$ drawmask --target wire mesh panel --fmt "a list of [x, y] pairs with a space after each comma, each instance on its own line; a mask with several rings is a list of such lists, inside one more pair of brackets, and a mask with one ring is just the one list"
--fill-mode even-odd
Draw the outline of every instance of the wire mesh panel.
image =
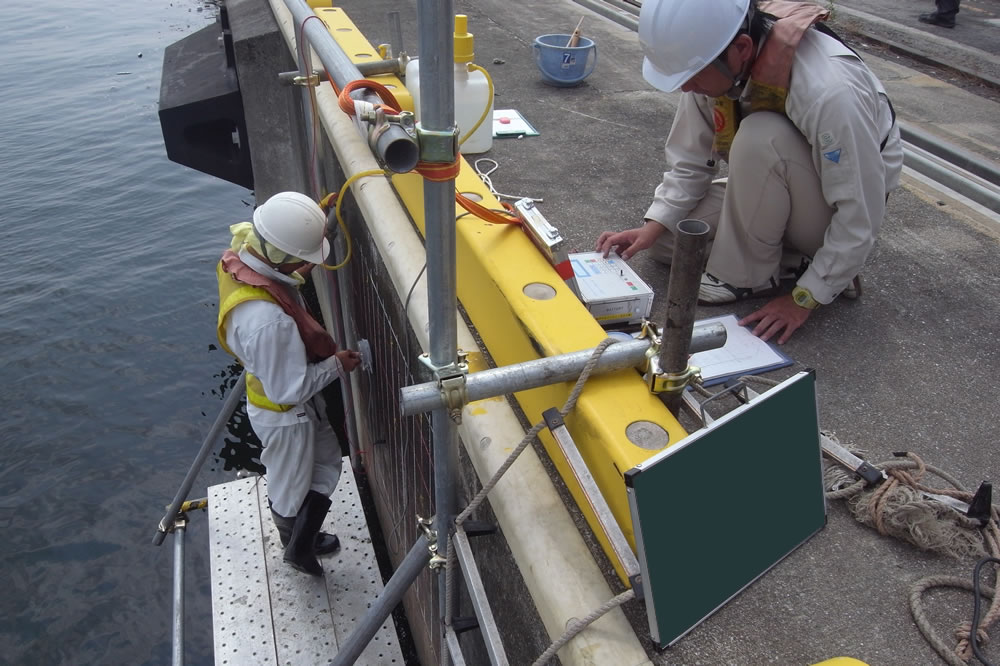
[[[359, 389], [354, 397], [359, 409], [357, 449], [367, 475], [392, 565], [396, 567], [420, 535], [415, 516], [430, 517], [434, 512], [433, 464], [429, 416], [402, 417], [398, 400], [400, 387], [428, 380], [417, 357], [421, 351], [406, 321], [404, 307], [365, 227], [351, 220], [349, 226], [353, 241], [353, 257], [348, 282], [347, 325], [355, 340], [367, 339], [371, 350], [371, 369], [356, 371]], [[409, 623], [419, 645], [436, 645], [435, 622], [437, 598], [435, 577], [425, 570], [403, 598]]]

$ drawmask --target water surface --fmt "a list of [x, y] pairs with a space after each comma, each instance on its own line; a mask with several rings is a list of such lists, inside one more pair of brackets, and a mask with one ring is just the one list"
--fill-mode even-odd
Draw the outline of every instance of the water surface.
[[[195, 0], [79, 1], [50, 8], [28, 0], [6, 0], [0, 31], [0, 257], [0, 461], [0, 552], [6, 588], [0, 596], [0, 664], [159, 664], [170, 663], [172, 544], [151, 545], [156, 524], [180, 483], [221, 404], [218, 390], [230, 361], [211, 347], [215, 337], [215, 261], [228, 237], [226, 226], [247, 216], [251, 192], [167, 161], [156, 114], [163, 48], [214, 20], [214, 9]], [[188, 536], [188, 663], [212, 663], [210, 588], [207, 564], [207, 516], [196, 514]], [[191, 494], [203, 497], [207, 485], [232, 477], [213, 456]]]

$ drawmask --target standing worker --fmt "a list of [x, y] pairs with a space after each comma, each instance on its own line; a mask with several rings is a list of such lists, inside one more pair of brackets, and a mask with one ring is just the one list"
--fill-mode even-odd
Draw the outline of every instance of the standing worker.
[[283, 560], [297, 570], [320, 577], [324, 571], [316, 557], [339, 549], [338, 537], [320, 531], [341, 473], [342, 453], [336, 436], [326, 416], [326, 406], [320, 391], [338, 379], [342, 371], [352, 372], [360, 362], [359, 352], [338, 349], [329, 333], [309, 314], [298, 291], [311, 264], [324, 262], [331, 246], [325, 237], [326, 217], [320, 207], [308, 197], [293, 191], [274, 195], [254, 211], [253, 221], [230, 226], [234, 241], [217, 266], [219, 289], [218, 339], [224, 349], [235, 356], [246, 369], [247, 409], [251, 425], [263, 445], [261, 461], [265, 467], [271, 513], [284, 549]]
[[[809, 3], [745, 0], [644, 0], [640, 14], [639, 35], [644, 54], [643, 77], [664, 92], [683, 91], [665, 148], [667, 167], [642, 226], [622, 232], [603, 231], [596, 249], [606, 254], [617, 247], [625, 260], [648, 247], [657, 261], [671, 262], [676, 223], [688, 217], [708, 222], [714, 241], [699, 289], [699, 303], [721, 304], [777, 294], [781, 278], [795, 277], [797, 285], [741, 320], [741, 324], [757, 323], [752, 332], [765, 340], [782, 332], [777, 342], [784, 343], [809, 317], [812, 310], [841, 296], [856, 297], [861, 286], [857, 278], [884, 219], [887, 193], [898, 186], [904, 155], [892, 108], [883, 86], [856, 53], [818, 22], [826, 17], [826, 9]], [[729, 163], [728, 182], [714, 181], [722, 158]]]

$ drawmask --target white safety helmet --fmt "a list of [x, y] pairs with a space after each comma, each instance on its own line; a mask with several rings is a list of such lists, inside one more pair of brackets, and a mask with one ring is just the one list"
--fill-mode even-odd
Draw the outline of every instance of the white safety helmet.
[[254, 227], [263, 239], [284, 252], [311, 263], [323, 263], [330, 252], [329, 243], [325, 237], [326, 217], [319, 205], [310, 198], [297, 192], [288, 191], [275, 194], [263, 204], [257, 207], [253, 214]]
[[666, 93], [675, 91], [720, 55], [745, 25], [751, 0], [644, 0], [641, 7], [638, 32], [644, 56], [642, 74], [647, 82]]

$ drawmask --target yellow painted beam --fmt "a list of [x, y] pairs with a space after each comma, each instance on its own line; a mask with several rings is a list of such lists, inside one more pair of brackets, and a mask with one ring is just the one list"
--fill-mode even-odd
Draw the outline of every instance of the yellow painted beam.
[[[503, 366], [593, 347], [606, 337], [605, 332], [567, 286], [518, 225], [494, 224], [467, 213], [456, 204], [456, 226], [458, 297], [494, 361]], [[649, 428], [662, 428], [674, 444], [687, 434], [656, 396], [651, 395], [637, 372], [628, 370], [592, 378], [565, 423], [633, 548], [635, 544], [623, 478], [624, 473], [656, 452], [633, 444], [626, 435], [626, 427], [641, 421]], [[557, 469], [624, 583], [628, 584], [580, 488], [553, 439], [544, 429], [540, 437]], [[321, 16], [336, 40], [355, 62], [375, 52], [341, 10], [323, 10]], [[574, 383], [568, 382], [516, 393], [515, 397], [532, 424], [540, 421], [543, 410], [564, 405]], [[423, 179], [416, 173], [393, 175], [392, 182], [415, 224], [424, 234]], [[499, 203], [463, 158], [456, 186], [460, 192], [475, 195], [486, 208], [500, 209]], [[548, 285], [550, 298], [531, 297], [528, 285]], [[478, 354], [470, 365], [472, 371], [486, 368]], [[508, 442], [511, 450], [517, 442]]]

